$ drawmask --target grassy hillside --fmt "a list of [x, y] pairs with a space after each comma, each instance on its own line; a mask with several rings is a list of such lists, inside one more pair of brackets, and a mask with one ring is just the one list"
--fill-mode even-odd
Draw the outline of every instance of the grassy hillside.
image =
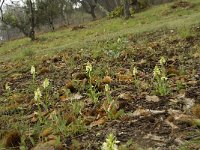
[[26, 38], [6, 42], [0, 45], [0, 149], [30, 149], [37, 150], [44, 149], [97, 150], [107, 146], [109, 142], [120, 150], [138, 150], [155, 149], [166, 150], [171, 149], [176, 150], [180, 149], [184, 150], [199, 149], [200, 137], [200, 40], [200, 0], [192, 0], [188, 2], [177, 2], [151, 7], [142, 12], [138, 13], [132, 18], [126, 21], [120, 18], [114, 19], [102, 19], [84, 25], [84, 29], [72, 30], [68, 28], [63, 28], [53, 32], [37, 35], [38, 39], [33, 42]]
[[[71, 29], [61, 29], [55, 32], [45, 33], [47, 34], [38, 35], [38, 40], [35, 42], [30, 42], [30, 40], [26, 38], [5, 43], [1, 45], [0, 56], [0, 61], [8, 60], [12, 60], [24, 58], [24, 55], [34, 54], [35, 56], [42, 55], [49, 55], [54, 54], [57, 52], [71, 48], [76, 49], [85, 48], [89, 50], [101, 50], [97, 43], [100, 41], [104, 41], [108, 40], [129, 34], [140, 34], [146, 32], [154, 31], [163, 28], [184, 28], [179, 32], [188, 32], [183, 30], [189, 26], [199, 23], [199, 18], [200, 14], [199, 9], [200, 9], [200, 5], [198, 0], [193, 0], [191, 1], [194, 6], [179, 7], [176, 9], [171, 9], [172, 4], [167, 4], [150, 8], [143, 12], [135, 15], [134, 18], [127, 21], [120, 19], [111, 19], [113, 20], [105, 19], [99, 20], [85, 25], [86, 29], [75, 31], [71, 31]], [[186, 34], [182, 33], [180, 34]]]

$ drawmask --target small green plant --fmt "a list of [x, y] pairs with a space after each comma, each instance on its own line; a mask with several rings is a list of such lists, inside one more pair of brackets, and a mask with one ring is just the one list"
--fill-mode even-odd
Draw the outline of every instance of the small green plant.
[[191, 76], [195, 76], [197, 72], [197, 70], [193, 69], [192, 70]]
[[91, 63], [87, 62], [86, 67], [86, 73], [87, 73], [89, 78], [89, 82], [90, 86], [92, 85], [91, 80], [92, 75], [91, 77], [91, 75], [93, 68]]
[[89, 84], [88, 95], [96, 105], [97, 101], [98, 103], [99, 93], [98, 94], [94, 86], [92, 84], [92, 80], [91, 82], [92, 78], [92, 73], [93, 67], [92, 69], [92, 64], [88, 62], [86, 66], [86, 73], [88, 74], [89, 80]]
[[[81, 81], [82, 80], [77, 80], [73, 79], [72, 82], [72, 84], [76, 90], [77, 88], [80, 93], [81, 93], [85, 90], [86, 86], [86, 83]], [[69, 94], [68, 92], [67, 96]], [[70, 93], [70, 90], [69, 91]]]
[[32, 81], [34, 85], [35, 83], [36, 70], [34, 66], [31, 66]]
[[11, 88], [8, 82], [5, 84], [5, 90], [4, 95], [9, 102], [17, 104], [16, 99], [12, 97], [15, 95], [11, 90]]
[[30, 86], [31, 91], [33, 92], [35, 90], [36, 86], [36, 68], [33, 66], [31, 66], [31, 71], [30, 72], [32, 76], [32, 84]]
[[94, 104], [98, 103], [99, 101], [100, 92], [99, 94], [93, 86], [91, 86], [93, 87], [89, 89], [89, 91], [88, 95], [92, 100]]
[[191, 27], [189, 27], [183, 26], [185, 27], [178, 28], [177, 31], [180, 37], [184, 39], [194, 35], [194, 34], [190, 28]]
[[46, 78], [43, 82], [42, 86], [43, 86], [45, 93], [45, 104], [47, 107], [48, 109], [49, 103], [49, 99], [48, 101], [49, 97], [49, 92], [48, 88], [50, 83], [49, 84], [49, 79]]
[[42, 95], [40, 89], [38, 88], [34, 93], [34, 100], [36, 101], [38, 108], [38, 114], [37, 112], [39, 119], [40, 123], [42, 123], [42, 111], [40, 105], [42, 103], [41, 99]]
[[112, 102], [112, 98], [110, 94], [110, 87], [107, 83], [105, 86], [105, 90], [106, 98], [109, 104], [110, 103]]
[[[44, 103], [41, 99], [42, 97], [42, 93], [40, 89], [41, 88], [36, 88], [38, 89], [34, 91], [34, 99], [38, 107], [38, 114], [40, 122], [42, 122], [41, 114], [42, 112], [41, 105], [46, 109], [44, 110], [48, 111], [49, 103], [50, 105], [49, 98], [49, 93], [48, 89], [50, 82], [49, 84], [49, 79], [46, 78], [43, 82], [42, 86], [44, 90], [45, 94], [44, 93], [45, 101]], [[34, 72], [36, 71], [31, 72], [33, 73], [33, 80], [34, 78]]]
[[186, 75], [186, 70], [185, 66], [181, 65], [182, 66], [179, 66], [178, 70], [179, 68], [179, 74], [182, 75]]
[[29, 136], [28, 137], [25, 135], [21, 134], [22, 136], [21, 137], [21, 141], [19, 149], [22, 150], [27, 150], [28, 149], [26, 141], [29, 140], [31, 144], [31, 145], [35, 145], [35, 142], [33, 137]]
[[106, 103], [108, 106], [107, 108], [107, 105], [104, 109], [106, 112], [109, 119], [112, 120], [117, 119], [124, 115], [124, 111], [125, 110], [121, 109], [118, 111], [116, 111], [117, 106], [117, 102], [113, 99], [112, 98], [110, 94], [110, 88], [108, 84], [105, 85], [106, 101], [107, 99]]
[[166, 76], [164, 64], [166, 63], [166, 61], [164, 57], [161, 57], [159, 61], [160, 65], [160, 68], [157, 64], [155, 67], [153, 73], [154, 78], [155, 82], [155, 90], [156, 94], [158, 94], [162, 96], [164, 96], [168, 94], [169, 94], [170, 89], [169, 91], [168, 78]]
[[111, 40], [110, 40], [105, 43], [103, 43], [104, 45], [103, 44], [104, 49], [104, 53], [105, 53], [110, 57], [114, 58], [118, 58], [119, 57], [121, 52], [122, 52], [122, 50], [126, 49], [128, 41], [126, 38], [122, 37], [122, 39], [120, 36], [119, 38], [114, 40], [115, 41]]
[[138, 71], [137, 67], [134, 67], [133, 70], [132, 74], [133, 74], [134, 79], [133, 82], [134, 86], [138, 91], [140, 86], [140, 81], [138, 75]]
[[10, 88], [8, 81], [5, 85], [5, 89], [6, 93], [5, 91], [5, 96], [8, 97], [11, 95], [11, 86]]
[[72, 134], [77, 134], [82, 133], [87, 130], [87, 129], [81, 116], [79, 116], [74, 122], [70, 123], [67, 127], [67, 133]]
[[178, 80], [177, 82], [176, 80], [176, 90], [178, 91], [182, 89], [185, 89], [186, 88], [186, 84]]
[[118, 118], [122, 117], [125, 113], [123, 109], [121, 109], [115, 113], [114, 114], [112, 109], [111, 109], [107, 111], [108, 118], [111, 120], [120, 119]]
[[59, 114], [55, 111], [56, 112], [53, 112], [51, 116], [52, 118], [52, 120], [50, 124], [52, 125], [50, 126], [55, 126], [57, 127], [53, 129], [54, 133], [57, 134], [59, 133], [60, 134], [64, 136], [65, 136], [67, 132], [67, 128], [66, 123], [67, 125], [67, 120], [66, 120]]
[[117, 144], [121, 141], [117, 141], [117, 140], [113, 133], [111, 133], [107, 136], [106, 140], [102, 145], [101, 150], [118, 150], [118, 145]]
[[62, 144], [61, 139], [61, 137], [60, 136], [56, 136], [55, 141], [55, 146], [58, 146]]
[[33, 56], [37, 54], [32, 50], [31, 49], [27, 49], [22, 52], [23, 54], [23, 56], [31, 58], [35, 57]]
[[74, 101], [76, 102], [72, 102], [70, 108], [72, 114], [76, 116], [80, 115], [81, 113], [81, 111], [84, 107], [84, 102]]
[[[47, 78], [43, 81], [42, 86], [45, 92], [45, 102], [44, 104], [41, 100], [42, 94], [40, 88], [36, 88], [38, 89], [34, 91], [34, 99], [36, 102], [38, 106], [39, 114], [40, 117], [41, 110], [40, 105], [41, 103], [48, 112], [49, 100], [48, 102], [49, 97], [49, 93], [48, 89], [50, 82], [49, 84], [49, 79], [47, 79]], [[32, 88], [33, 90], [36, 86], [36, 70], [34, 66], [31, 66], [31, 71], [30, 71], [32, 75]]]

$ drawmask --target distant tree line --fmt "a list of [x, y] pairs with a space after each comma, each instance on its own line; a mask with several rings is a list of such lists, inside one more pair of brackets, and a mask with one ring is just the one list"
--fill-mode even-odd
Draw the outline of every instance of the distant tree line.
[[[106, 15], [108, 14], [118, 7], [122, 7], [123, 12], [122, 16], [126, 19], [130, 18], [131, 16], [130, 8], [133, 8], [136, 12], [139, 7], [138, 3], [142, 0], [22, 0], [14, 1], [10, 0], [10, 2], [8, 5], [4, 0], [0, 0], [0, 5], [1, 27], [4, 28], [8, 27], [12, 28], [16, 28], [22, 33], [26, 36], [31, 38], [31, 40], [35, 40], [35, 29], [40, 27], [44, 25], [48, 25], [53, 32], [55, 29], [55, 21], [57, 18], [61, 18], [65, 24], [69, 25], [69, 18], [74, 12], [83, 11], [91, 16], [94, 21], [97, 17], [97, 12]], [[143, 0], [148, 1], [150, 0]]]

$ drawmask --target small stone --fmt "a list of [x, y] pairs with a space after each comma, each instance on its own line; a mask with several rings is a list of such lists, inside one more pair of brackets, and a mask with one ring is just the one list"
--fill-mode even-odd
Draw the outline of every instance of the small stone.
[[159, 102], [160, 100], [158, 96], [151, 96], [147, 95], [146, 98], [147, 101], [150, 102]]

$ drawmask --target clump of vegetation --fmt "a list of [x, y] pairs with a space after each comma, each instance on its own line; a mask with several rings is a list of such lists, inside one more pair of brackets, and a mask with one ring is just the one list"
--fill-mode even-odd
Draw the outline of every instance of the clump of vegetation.
[[184, 39], [190, 38], [191, 37], [195, 35], [195, 33], [190, 29], [192, 28], [184, 27], [186, 26], [179, 28], [178, 27], [177, 31], [180, 37]]
[[114, 18], [121, 17], [123, 14], [123, 10], [124, 10], [122, 5], [117, 7], [113, 10], [113, 11], [109, 13], [108, 17], [110, 18]]
[[159, 61], [160, 67], [157, 65], [155, 67], [153, 73], [154, 78], [155, 82], [155, 92], [159, 95], [164, 96], [168, 94], [169, 94], [170, 91], [169, 86], [167, 81], [168, 79], [166, 75], [166, 71], [164, 66], [166, 62], [165, 58], [163, 57], [161, 57]]
[[118, 110], [118, 102], [114, 99], [111, 97], [110, 92], [110, 88], [108, 84], [106, 84], [105, 87], [106, 100], [105, 102], [104, 109], [107, 114], [108, 118], [111, 120], [117, 119], [123, 116], [124, 114], [124, 110], [122, 109]]
[[[138, 10], [142, 10], [149, 7], [150, 5], [148, 1], [146, 0], [138, 0], [137, 4], [134, 4], [130, 3], [130, 11], [129, 9], [131, 16], [135, 16], [134, 15]], [[121, 5], [117, 7], [112, 11], [108, 14], [109, 19], [110, 18], [115, 18], [122, 17], [124, 14], [124, 7], [125, 6]]]
[[114, 40], [106, 41], [106, 43], [104, 43], [103, 48], [104, 53], [111, 57], [116, 58], [118, 58], [119, 57], [121, 52], [126, 49], [128, 41], [127, 38], [123, 37], [121, 38], [119, 37], [118, 39], [113, 41]]
[[98, 101], [99, 94], [96, 89], [92, 84], [92, 73], [93, 67], [92, 69], [92, 64], [88, 62], [86, 66], [86, 73], [88, 74], [89, 80], [89, 85], [88, 94], [90, 98], [91, 98], [95, 105]]
[[138, 70], [137, 67], [134, 67], [132, 72], [134, 80], [133, 78], [133, 85], [138, 91], [140, 87], [140, 82], [138, 74]]
[[22, 52], [24, 56], [29, 58], [33, 58], [36, 54], [33, 50], [29, 49], [24, 49], [26, 50], [22, 50], [24, 51]]
[[148, 0], [138, 0], [139, 9], [141, 9], [139, 10], [147, 8], [151, 5], [150, 4]]
[[116, 145], [120, 142], [116, 140], [116, 138], [113, 133], [111, 133], [107, 136], [106, 140], [107, 141], [102, 144], [102, 148], [100, 149], [105, 150], [118, 150], [118, 145]]

